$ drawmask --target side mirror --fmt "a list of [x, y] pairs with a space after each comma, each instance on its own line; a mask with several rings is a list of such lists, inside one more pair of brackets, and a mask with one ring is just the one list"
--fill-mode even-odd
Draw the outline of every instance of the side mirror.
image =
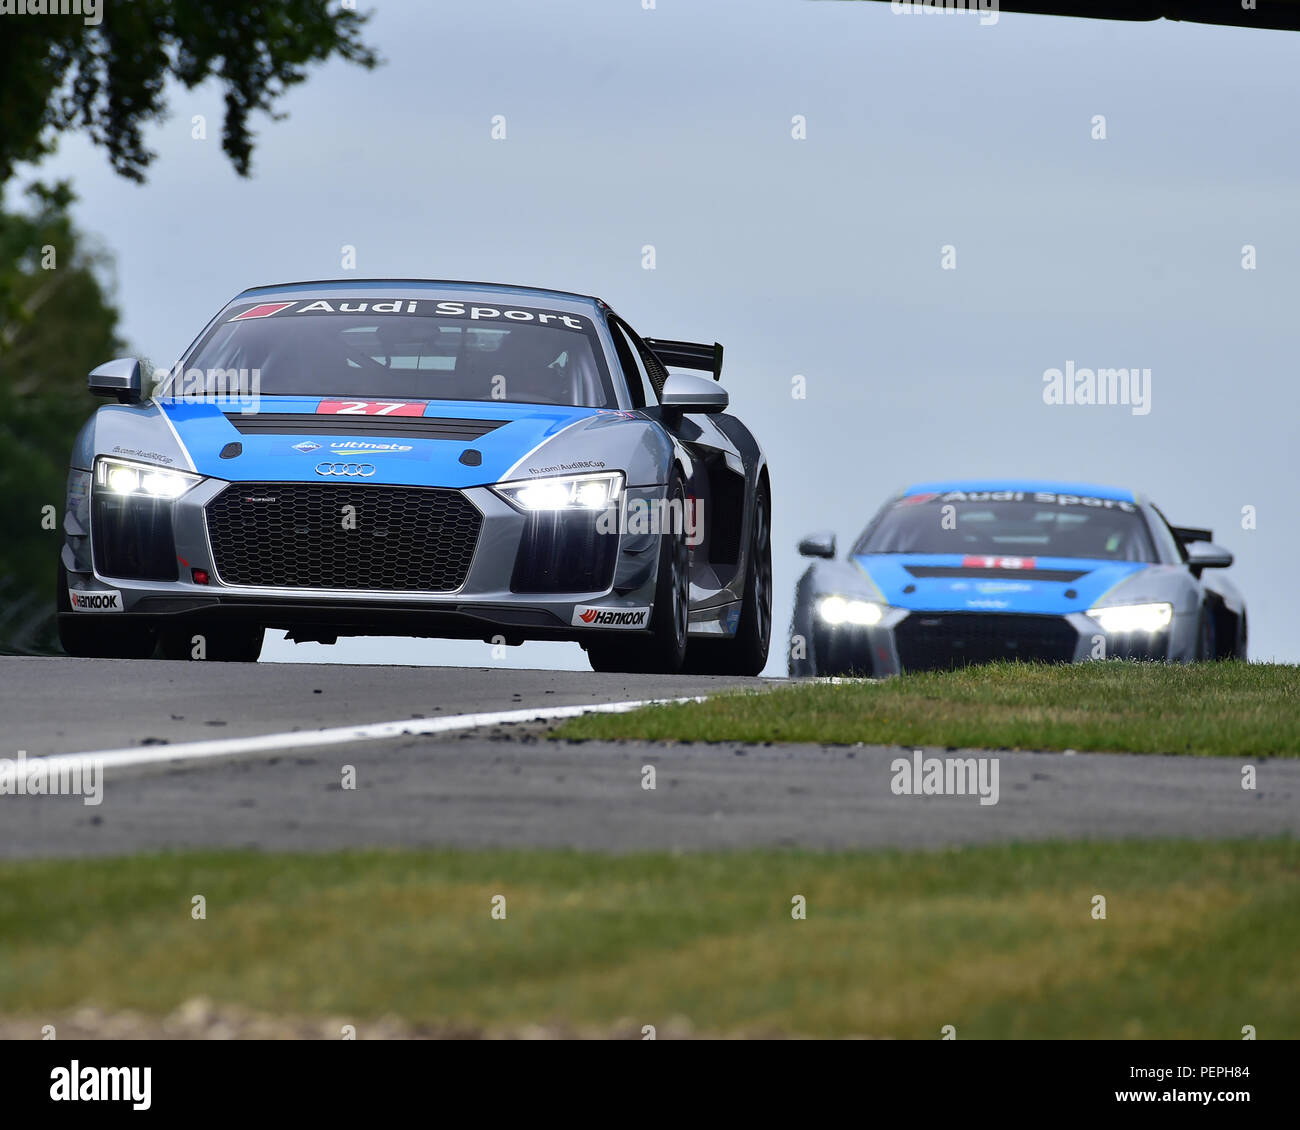
[[115, 397], [120, 403], [129, 404], [141, 402], [142, 396], [141, 391], [142, 385], [141, 366], [139, 360], [131, 358], [122, 358], [107, 362], [92, 370], [88, 379], [88, 387], [91, 394]]
[[1213, 543], [1206, 541], [1194, 541], [1186, 545], [1189, 567], [1195, 576], [1200, 576], [1201, 571], [1207, 568], [1226, 568], [1232, 565], [1234, 560], [1232, 553]]
[[836, 538], [833, 532], [820, 532], [809, 535], [800, 541], [798, 545], [798, 551], [800, 556], [831, 559], [835, 558], [836, 548]]
[[713, 380], [699, 375], [674, 373], [665, 380], [660, 398], [660, 403], [666, 414], [678, 416], [685, 413], [717, 413], [725, 411], [729, 405], [728, 392]]

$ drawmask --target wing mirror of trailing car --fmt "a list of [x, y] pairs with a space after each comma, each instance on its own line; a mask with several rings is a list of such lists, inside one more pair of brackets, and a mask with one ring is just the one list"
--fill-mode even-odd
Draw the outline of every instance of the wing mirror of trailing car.
[[682, 415], [688, 413], [722, 413], [729, 407], [729, 396], [725, 389], [710, 378], [692, 374], [672, 373], [665, 380], [660, 398], [660, 403], [666, 417], [679, 420]]
[[1195, 541], [1186, 545], [1188, 565], [1194, 575], [1199, 576], [1202, 570], [1209, 568], [1226, 568], [1232, 565], [1234, 560], [1232, 553], [1213, 543], [1205, 541]]
[[140, 402], [142, 398], [142, 386], [141, 365], [137, 358], [120, 358], [105, 363], [92, 370], [88, 378], [88, 389], [94, 395], [115, 397], [120, 403], [131, 404]]
[[836, 551], [836, 538], [833, 532], [818, 532], [807, 536], [798, 543], [798, 551], [801, 556], [820, 558], [833, 559]]

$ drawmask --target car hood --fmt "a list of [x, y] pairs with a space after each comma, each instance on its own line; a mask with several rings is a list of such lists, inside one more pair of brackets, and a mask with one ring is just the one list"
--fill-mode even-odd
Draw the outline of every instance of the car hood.
[[200, 474], [237, 481], [323, 481], [316, 469], [321, 463], [363, 463], [375, 467], [365, 482], [463, 487], [492, 483], [542, 470], [535, 459], [515, 467], [560, 433], [573, 426], [596, 428], [619, 413], [589, 408], [495, 402], [428, 401], [422, 418], [449, 422], [448, 432], [464, 431], [466, 421], [481, 421], [492, 426], [482, 434], [466, 433], [446, 438], [430, 438], [408, 433], [412, 417], [360, 416], [318, 411], [324, 397], [262, 397], [255, 412], [242, 411], [237, 404], [173, 400], [160, 404]]
[[1094, 607], [1109, 591], [1150, 566], [1143, 563], [1055, 557], [978, 559], [954, 555], [863, 554], [851, 558], [853, 564], [870, 578], [886, 603], [901, 608], [922, 611], [981, 611], [1064, 615]]

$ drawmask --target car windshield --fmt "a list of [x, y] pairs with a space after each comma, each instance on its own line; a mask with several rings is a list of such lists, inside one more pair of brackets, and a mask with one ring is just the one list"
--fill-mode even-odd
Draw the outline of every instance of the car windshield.
[[[462, 302], [401, 299], [380, 301], [328, 301], [250, 304], [236, 309], [206, 337], [186, 364], [182, 386], [171, 389], [173, 395], [219, 395], [224, 387], [235, 387], [235, 374], [257, 374], [253, 386], [260, 395], [359, 396], [412, 400], [510, 401], [565, 406], [618, 407], [592, 322], [576, 314], [521, 308], [475, 306]], [[249, 387], [246, 375], [237, 387]]]
[[[1096, 559], [1151, 563], [1157, 559], [1144, 519], [1135, 503], [1071, 495], [1044, 494], [994, 500], [972, 500], [967, 494], [913, 494], [893, 504], [867, 528], [854, 553], [885, 554], [954, 554], [999, 557], [1052, 557]], [[1018, 492], [996, 492], [1005, 496]]]

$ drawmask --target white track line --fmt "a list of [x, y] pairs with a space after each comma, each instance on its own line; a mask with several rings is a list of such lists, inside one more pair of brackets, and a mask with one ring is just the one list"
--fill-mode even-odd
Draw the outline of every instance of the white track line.
[[41, 764], [51, 771], [94, 764], [106, 769], [186, 760], [231, 757], [249, 754], [269, 753], [298, 748], [382, 740], [411, 735], [427, 735], [501, 724], [564, 719], [590, 713], [621, 713], [648, 705], [704, 701], [706, 695], [670, 699], [656, 699], [453, 715], [439, 718], [403, 720], [310, 730], [274, 733], [241, 738], [221, 739], [44, 756], [26, 759], [26, 765]]

